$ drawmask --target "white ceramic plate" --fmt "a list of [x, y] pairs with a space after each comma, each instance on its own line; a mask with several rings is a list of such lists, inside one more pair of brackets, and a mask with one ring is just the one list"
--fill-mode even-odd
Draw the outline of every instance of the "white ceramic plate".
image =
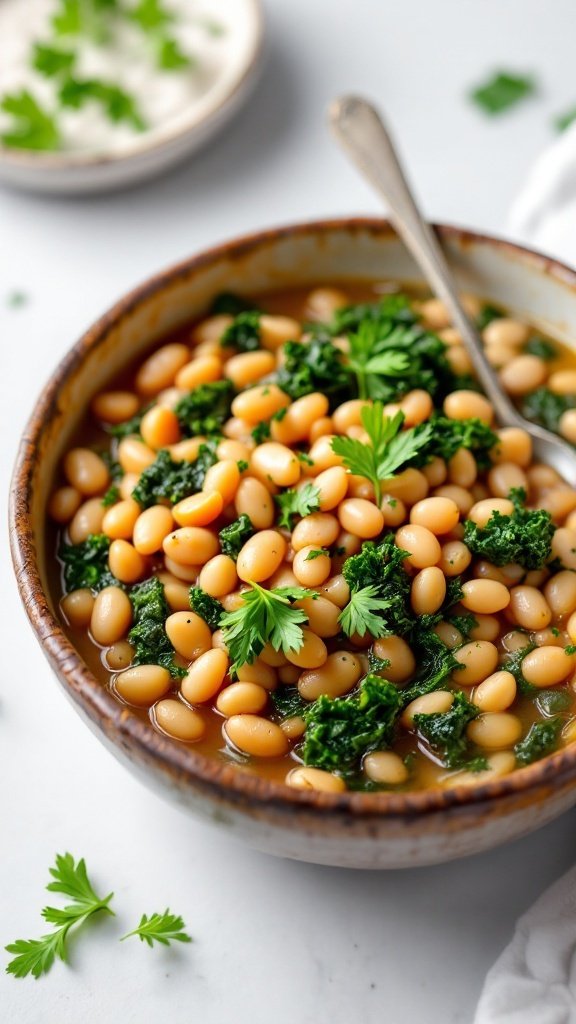
[[[150, 178], [182, 160], [201, 147], [228, 122], [248, 96], [256, 80], [261, 63], [263, 36], [263, 17], [260, 0], [209, 0], [210, 16], [224, 27], [221, 56], [206, 85], [182, 110], [166, 119], [162, 124], [130, 139], [117, 149], [102, 147], [89, 151], [39, 152], [11, 149], [0, 144], [0, 182], [24, 189], [55, 194], [71, 194], [92, 193], [110, 190]], [[0, 58], [6, 41], [2, 42], [2, 21], [6, 13], [5, 0], [0, 0]], [[11, 0], [20, 3], [24, 0]]]

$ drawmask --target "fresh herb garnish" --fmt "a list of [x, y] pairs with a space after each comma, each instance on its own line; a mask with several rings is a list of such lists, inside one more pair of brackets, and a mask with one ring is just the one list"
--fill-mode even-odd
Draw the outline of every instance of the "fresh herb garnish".
[[533, 76], [516, 74], [504, 71], [496, 72], [482, 85], [474, 89], [470, 94], [470, 99], [488, 115], [497, 115], [513, 107], [523, 100], [535, 94], [537, 90], [536, 80]]
[[539, 689], [528, 682], [525, 678], [522, 671], [522, 662], [527, 655], [536, 649], [537, 645], [533, 642], [529, 641], [527, 636], [527, 641], [526, 646], [507, 655], [501, 666], [503, 670], [511, 672], [515, 679], [519, 692], [524, 695], [535, 695], [539, 693]]
[[126, 122], [137, 131], [143, 131], [146, 127], [146, 123], [139, 109], [136, 98], [114, 83], [96, 79], [81, 79], [70, 76], [60, 85], [58, 96], [62, 106], [77, 109], [81, 108], [86, 102], [94, 101], [100, 104], [109, 120], [114, 123]]
[[304, 713], [306, 728], [301, 754], [305, 764], [344, 773], [359, 769], [363, 756], [370, 751], [387, 748], [392, 741], [396, 719], [400, 706], [399, 692], [393, 684], [369, 673], [362, 682], [358, 692], [343, 698], [319, 697]]
[[48, 78], [56, 77], [62, 74], [69, 74], [74, 66], [76, 58], [75, 52], [46, 44], [40, 43], [36, 43], [34, 47], [32, 59], [32, 66], [43, 75]]
[[190, 607], [193, 611], [206, 621], [212, 630], [218, 629], [221, 617], [224, 612], [222, 604], [215, 598], [208, 594], [199, 586], [191, 586], [189, 592]]
[[225, 421], [229, 418], [231, 401], [233, 396], [233, 388], [230, 380], [221, 380], [200, 385], [179, 400], [173, 409], [177, 417], [184, 437], [219, 434]]
[[344, 364], [342, 351], [334, 345], [330, 336], [324, 331], [318, 329], [307, 342], [293, 341], [287, 342], [282, 349], [284, 360], [277, 373], [276, 380], [279, 387], [294, 400], [310, 393], [318, 391], [328, 396], [333, 408], [346, 398], [350, 396], [350, 374]]
[[540, 713], [548, 717], [551, 717], [569, 710], [572, 705], [572, 698], [569, 692], [564, 688], [554, 688], [556, 689], [544, 690], [540, 689], [535, 699], [535, 703]]
[[367, 632], [376, 638], [383, 636], [388, 631], [383, 617], [374, 613], [388, 610], [390, 606], [390, 600], [380, 597], [377, 587], [369, 585], [358, 590], [352, 594], [349, 602], [339, 616], [338, 621], [344, 633], [350, 637], [356, 635], [364, 637]]
[[370, 440], [370, 445], [353, 438], [338, 436], [333, 437], [331, 444], [333, 451], [340, 456], [350, 472], [367, 478], [373, 484], [377, 506], [381, 504], [382, 497], [382, 484], [413, 459], [429, 440], [431, 432], [429, 424], [402, 432], [404, 417], [401, 411], [391, 418], [384, 416], [383, 406], [381, 402], [376, 402], [371, 406], [366, 406], [361, 411], [362, 424]]
[[54, 115], [42, 107], [35, 97], [27, 89], [23, 89], [18, 92], [5, 94], [0, 101], [0, 108], [12, 117], [13, 121], [11, 128], [0, 136], [2, 143], [7, 147], [33, 150], [43, 150], [50, 151], [59, 149], [61, 141], [59, 131]]
[[255, 583], [250, 583], [251, 589], [242, 593], [243, 604], [233, 612], [226, 612], [220, 622], [224, 640], [231, 657], [233, 671], [245, 664], [252, 664], [265, 645], [269, 642], [275, 650], [289, 653], [300, 650], [304, 639], [301, 625], [309, 620], [303, 609], [292, 606], [294, 601], [317, 597], [317, 592], [301, 587], [284, 587], [267, 590]]
[[509, 493], [515, 509], [511, 515], [505, 515], [495, 510], [483, 528], [470, 520], [464, 522], [464, 542], [473, 553], [497, 566], [517, 563], [529, 570], [540, 569], [550, 557], [555, 529], [551, 516], [547, 511], [540, 509], [529, 511], [524, 506], [526, 495], [522, 489], [514, 489]]
[[174, 941], [185, 943], [189, 943], [193, 940], [185, 930], [185, 922], [181, 916], [172, 914], [168, 908], [162, 914], [156, 913], [149, 916], [143, 914], [137, 927], [122, 937], [121, 941], [133, 936], [137, 936], [151, 947], [155, 942], [167, 946]]
[[163, 449], [159, 451], [154, 462], [144, 469], [131, 496], [145, 509], [164, 499], [168, 499], [173, 505], [186, 497], [201, 491], [207, 470], [216, 463], [215, 445], [211, 442], [201, 445], [196, 460], [177, 462], [173, 461], [168, 450]]
[[239, 312], [235, 317], [234, 321], [224, 332], [219, 343], [224, 347], [234, 347], [240, 352], [247, 352], [256, 350], [260, 348], [260, 311], [251, 309]]
[[564, 132], [570, 125], [576, 121], [576, 105], [562, 114], [555, 117], [553, 124], [555, 128], [558, 132]]
[[216, 295], [213, 301], [209, 312], [211, 316], [222, 315], [227, 315], [236, 317], [239, 313], [255, 309], [254, 304], [235, 293], [229, 292], [223, 292]]
[[305, 561], [310, 561], [325, 555], [330, 556], [330, 551], [326, 548], [319, 548], [317, 549], [311, 549], [306, 556]]
[[241, 549], [247, 540], [254, 534], [255, 530], [249, 517], [247, 514], [243, 514], [227, 526], [221, 529], [218, 534], [222, 553], [236, 560]]
[[103, 507], [107, 508], [113, 505], [118, 501], [120, 497], [120, 493], [119, 489], [116, 485], [112, 485], [106, 492], [102, 498], [101, 503]]
[[174, 660], [175, 652], [165, 629], [165, 622], [170, 612], [165, 598], [163, 585], [157, 576], [153, 576], [133, 587], [129, 595], [133, 606], [134, 614], [134, 623], [128, 635], [128, 641], [135, 647], [132, 665], [152, 664], [159, 665], [167, 669], [173, 678], [182, 678], [186, 673], [184, 669], [176, 665]]
[[409, 601], [411, 581], [403, 565], [407, 553], [395, 545], [393, 534], [388, 534], [381, 543], [377, 545], [370, 541], [364, 542], [360, 553], [350, 557], [344, 562], [342, 573], [351, 590], [351, 597], [365, 587], [373, 587], [377, 592], [379, 598], [388, 602], [386, 610], [381, 609], [386, 633], [404, 636], [410, 631], [413, 621]]
[[472, 451], [479, 469], [488, 469], [492, 463], [490, 453], [498, 441], [497, 435], [484, 421], [473, 417], [461, 420], [452, 420], [440, 413], [434, 413], [424, 425], [415, 428], [417, 432], [429, 426], [428, 439], [413, 461], [413, 465], [422, 466], [436, 456], [448, 461], [462, 448]]
[[553, 752], [557, 746], [559, 736], [563, 723], [562, 718], [558, 717], [532, 724], [526, 736], [515, 745], [514, 751], [518, 765], [525, 766], [531, 764]]
[[383, 326], [376, 321], [367, 319], [360, 322], [357, 332], [349, 334], [350, 348], [348, 358], [348, 365], [356, 377], [359, 398], [366, 399], [380, 397], [382, 388], [381, 378], [396, 378], [405, 376], [410, 364], [409, 356], [402, 349], [408, 347], [413, 336], [413, 329], [408, 326], [395, 325], [392, 321]]
[[75, 863], [71, 853], [57, 855], [55, 867], [50, 869], [50, 874], [54, 880], [46, 886], [49, 891], [62, 893], [72, 901], [63, 908], [46, 907], [41, 911], [45, 921], [56, 926], [54, 931], [38, 939], [18, 940], [5, 946], [6, 950], [15, 955], [5, 969], [19, 979], [28, 975], [38, 978], [50, 970], [56, 957], [68, 963], [68, 935], [74, 925], [82, 923], [99, 911], [114, 915], [109, 905], [114, 894], [110, 893], [104, 898], [99, 897], [88, 877], [84, 858]]
[[308, 482], [298, 489], [288, 489], [274, 498], [281, 509], [278, 525], [288, 529], [292, 529], [296, 517], [304, 517], [317, 511], [320, 506], [320, 490], [313, 484]]

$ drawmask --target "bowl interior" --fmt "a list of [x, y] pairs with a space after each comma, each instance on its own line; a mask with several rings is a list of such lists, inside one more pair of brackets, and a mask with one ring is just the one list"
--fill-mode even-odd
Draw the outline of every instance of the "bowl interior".
[[[44, 598], [51, 605], [45, 546], [45, 509], [54, 473], [91, 398], [124, 367], [169, 332], [204, 313], [216, 293], [226, 290], [249, 294], [291, 286], [371, 279], [414, 281], [421, 279], [411, 258], [386, 222], [353, 220], [322, 223], [272, 231], [217, 248], [152, 279], [123, 300], [91, 328], [60, 365], [40, 399], [27, 431], [16, 477], [21, 503], [15, 532], [26, 532], [28, 519], [32, 527], [32, 542]], [[533, 321], [559, 340], [568, 342], [576, 337], [576, 275], [554, 262], [506, 243], [451, 228], [441, 228], [441, 236], [462, 289], [473, 292]], [[183, 769], [197, 770], [200, 757], [174, 748], [173, 744], [154, 735], [154, 753]], [[378, 794], [371, 799], [361, 795], [368, 804], [398, 806], [402, 802], [431, 807], [434, 802], [429, 793], [401, 795]], [[84, 684], [93, 687], [95, 703], [108, 715], [117, 714], [119, 706], [84, 669]], [[576, 752], [565, 750], [545, 760], [550, 769], [554, 761], [560, 770], [576, 764]], [[68, 643], [56, 623], [43, 624], [53, 646]], [[480, 787], [483, 794], [505, 792], [509, 778]], [[514, 774], [516, 789], [519, 776], [537, 778], [544, 762]], [[33, 601], [34, 591], [23, 585], [24, 603]], [[28, 612], [39, 634], [38, 613], [28, 606]], [[467, 789], [464, 800], [481, 799]], [[67, 674], [61, 663], [59, 675]]]

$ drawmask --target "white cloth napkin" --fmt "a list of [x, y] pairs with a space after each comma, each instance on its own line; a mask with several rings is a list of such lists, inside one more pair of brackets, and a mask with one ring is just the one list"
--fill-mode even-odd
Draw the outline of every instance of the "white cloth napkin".
[[[576, 866], [546, 891], [528, 912], [519, 919], [512, 940], [487, 975], [473, 1024], [576, 1024]], [[508, 234], [529, 245], [576, 266], [576, 122], [539, 157], [512, 208], [508, 223]]]

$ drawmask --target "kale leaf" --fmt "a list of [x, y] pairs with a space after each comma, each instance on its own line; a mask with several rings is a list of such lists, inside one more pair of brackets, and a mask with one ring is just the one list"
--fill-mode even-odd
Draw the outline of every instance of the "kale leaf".
[[230, 524], [219, 531], [219, 538], [222, 553], [236, 560], [241, 549], [244, 544], [255, 532], [252, 522], [247, 514], [242, 514]]
[[343, 698], [319, 697], [304, 713], [306, 729], [301, 752], [305, 764], [323, 768], [329, 771], [349, 772], [359, 767], [363, 756], [371, 751], [388, 747], [393, 739], [395, 724], [400, 707], [399, 693], [395, 685], [369, 673], [362, 682], [358, 692]]
[[222, 604], [215, 598], [208, 594], [199, 586], [191, 586], [189, 592], [190, 607], [193, 611], [206, 621], [212, 630], [218, 629], [221, 617], [224, 612]]
[[197, 460], [177, 462], [173, 461], [168, 450], [164, 449], [159, 451], [154, 462], [143, 471], [137, 484], [131, 495], [143, 508], [147, 508], [166, 498], [174, 505], [185, 497], [199, 492], [202, 488], [207, 470], [217, 461], [213, 441], [201, 445]]
[[168, 670], [173, 678], [181, 678], [186, 675], [186, 670], [176, 665], [174, 661], [175, 652], [165, 629], [165, 621], [170, 613], [165, 597], [163, 585], [156, 575], [133, 587], [129, 595], [134, 609], [134, 623], [128, 635], [128, 639], [135, 649], [132, 665], [153, 664], [160, 665]]
[[[419, 733], [426, 741], [435, 755], [440, 758], [444, 767], [451, 769], [467, 766], [467, 756], [469, 749], [469, 742], [466, 736], [466, 727], [479, 713], [479, 708], [470, 702], [462, 692], [456, 692], [452, 706], [448, 711], [426, 714], [415, 714], [414, 724]], [[474, 761], [473, 770], [486, 767], [484, 762], [481, 766]]]
[[398, 326], [415, 324], [417, 318], [407, 295], [399, 293], [383, 296], [379, 301], [370, 303], [361, 303], [346, 306], [336, 310], [330, 328], [335, 335], [357, 332], [361, 324], [367, 321], [388, 326], [391, 323]]
[[366, 587], [373, 587], [381, 600], [388, 601], [388, 608], [380, 610], [379, 614], [383, 621], [385, 632], [402, 636], [410, 631], [413, 622], [409, 603], [411, 580], [402, 565], [407, 553], [395, 545], [394, 536], [390, 534], [378, 545], [371, 541], [364, 542], [360, 553], [345, 560], [342, 570], [344, 577], [350, 588], [352, 595]]
[[253, 310], [246, 310], [237, 314], [233, 322], [224, 332], [219, 343], [224, 347], [234, 347], [240, 352], [247, 352], [256, 350], [260, 348], [260, 312]]
[[555, 529], [551, 516], [547, 511], [540, 509], [529, 511], [523, 505], [526, 495], [522, 489], [513, 489], [509, 495], [515, 508], [510, 516], [494, 511], [485, 526], [481, 527], [470, 520], [466, 520], [464, 526], [464, 542], [473, 553], [498, 566], [516, 563], [530, 570], [540, 569], [550, 557]]
[[550, 361], [556, 358], [558, 352], [556, 346], [548, 340], [535, 336], [528, 340], [523, 350], [526, 353], [534, 355], [545, 361]]
[[110, 543], [110, 538], [103, 534], [91, 534], [82, 542], [75, 545], [62, 543], [58, 553], [59, 557], [63, 564], [64, 588], [67, 593], [80, 588], [88, 588], [95, 593], [110, 585], [123, 586], [113, 575], [108, 568], [108, 555]]
[[525, 766], [531, 764], [553, 752], [557, 746], [560, 731], [563, 724], [562, 718], [558, 717], [532, 724], [526, 736], [515, 745], [514, 751], [518, 765]]
[[310, 707], [310, 703], [302, 698], [296, 686], [288, 685], [282, 685], [270, 693], [270, 697], [275, 710], [278, 716], [282, 719], [303, 715], [305, 710]]
[[144, 414], [150, 406], [146, 406], [137, 412], [134, 416], [129, 419], [113, 425], [106, 425], [106, 429], [108, 433], [120, 440], [125, 437], [133, 435], [139, 435], [140, 431], [141, 422]]
[[447, 461], [453, 457], [457, 451], [463, 448], [471, 451], [480, 469], [488, 469], [492, 463], [490, 452], [498, 441], [498, 437], [486, 423], [475, 417], [462, 420], [449, 419], [440, 413], [434, 413], [426, 423], [415, 429], [420, 432], [427, 424], [431, 426], [429, 439], [411, 464], [421, 467], [435, 457], [440, 457]]
[[540, 693], [539, 689], [528, 682], [525, 678], [522, 671], [522, 663], [525, 657], [537, 647], [536, 643], [527, 640], [526, 646], [507, 655], [501, 666], [502, 670], [509, 671], [515, 678], [518, 690], [522, 695], [534, 695]]
[[494, 305], [486, 303], [482, 307], [479, 314], [476, 319], [476, 327], [478, 331], [482, 331], [494, 320], [503, 318], [505, 315], [503, 311]]
[[432, 629], [420, 627], [414, 628], [410, 641], [418, 667], [417, 673], [411, 681], [408, 687], [402, 690], [401, 697], [403, 707], [407, 706], [411, 701], [423, 695], [443, 687], [450, 679], [453, 672], [458, 670], [461, 665], [456, 659], [452, 650], [448, 648]]
[[525, 417], [542, 425], [553, 432], [558, 432], [560, 418], [566, 410], [576, 408], [576, 395], [562, 395], [553, 393], [543, 386], [528, 394], [524, 399], [521, 411]]
[[290, 341], [283, 346], [284, 361], [277, 373], [276, 382], [280, 388], [294, 400], [310, 393], [318, 391], [324, 393], [330, 400], [332, 408], [352, 396], [351, 378], [343, 360], [343, 355], [339, 348], [335, 346], [328, 332], [317, 329], [308, 342]]
[[209, 312], [211, 316], [220, 315], [230, 315], [234, 317], [243, 312], [254, 309], [253, 304], [235, 293], [229, 292], [224, 292], [217, 294], [213, 301]]
[[233, 388], [230, 380], [220, 380], [200, 385], [179, 400], [174, 409], [184, 437], [219, 434], [224, 423], [230, 416], [231, 401], [233, 396]]

